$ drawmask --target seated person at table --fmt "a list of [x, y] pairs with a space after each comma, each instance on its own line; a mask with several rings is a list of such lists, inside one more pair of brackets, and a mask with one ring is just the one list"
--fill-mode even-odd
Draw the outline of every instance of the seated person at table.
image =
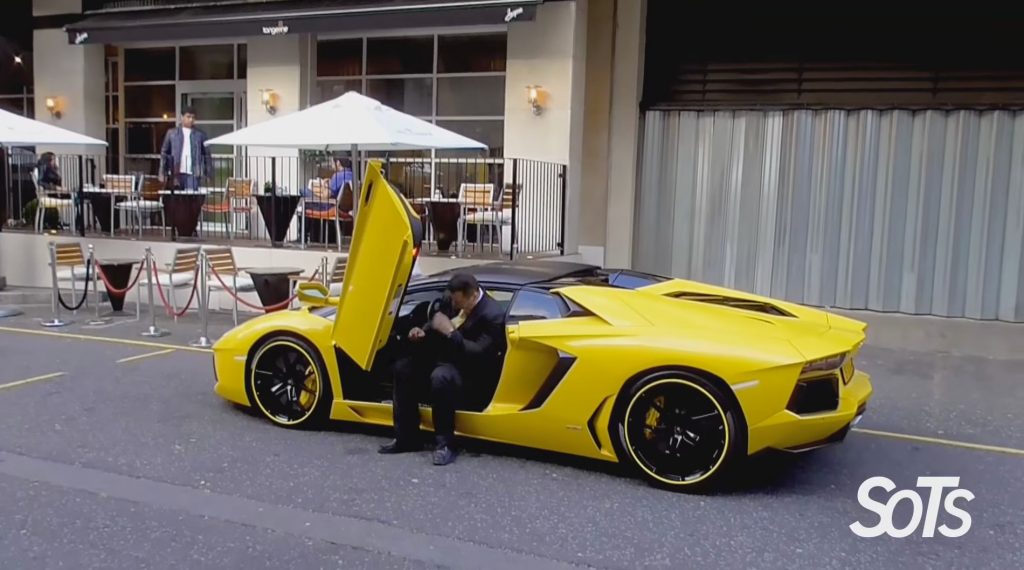
[[48, 190], [59, 190], [62, 184], [62, 179], [59, 170], [58, 160], [53, 152], [43, 152], [40, 156], [36, 166], [39, 186], [43, 189]]
[[[328, 184], [331, 200], [338, 200], [339, 196], [347, 184], [350, 188], [353, 182], [353, 173], [351, 169], [351, 163], [348, 159], [337, 157], [334, 160], [335, 171], [329, 180]], [[332, 205], [324, 202], [306, 202], [306, 210], [313, 212], [329, 211]], [[303, 194], [307, 199], [315, 198], [311, 188], [305, 188]]]

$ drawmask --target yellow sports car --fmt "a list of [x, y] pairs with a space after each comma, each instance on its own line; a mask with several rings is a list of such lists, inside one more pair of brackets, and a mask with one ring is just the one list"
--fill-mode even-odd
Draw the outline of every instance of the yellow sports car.
[[[854, 358], [865, 339], [865, 323], [791, 303], [691, 281], [565, 262], [489, 263], [471, 269], [487, 293], [506, 307], [508, 343], [499, 379], [494, 386], [471, 382], [466, 406], [457, 413], [456, 430], [462, 436], [628, 464], [651, 483], [679, 491], [711, 488], [740, 458], [768, 449], [802, 451], [842, 441], [850, 427], [859, 420], [873, 391], [868, 375], [854, 367]], [[391, 362], [405, 351], [407, 330], [426, 320], [445, 291], [446, 273], [409, 281], [422, 236], [422, 223], [403, 197], [384, 180], [379, 163], [370, 162], [358, 202], [358, 219], [340, 297], [329, 297], [320, 283], [300, 286], [302, 308], [260, 316], [233, 329], [213, 345], [218, 394], [229, 401], [254, 408], [276, 425], [298, 427], [334, 420], [391, 426]], [[420, 408], [423, 427], [432, 429], [430, 409]]]

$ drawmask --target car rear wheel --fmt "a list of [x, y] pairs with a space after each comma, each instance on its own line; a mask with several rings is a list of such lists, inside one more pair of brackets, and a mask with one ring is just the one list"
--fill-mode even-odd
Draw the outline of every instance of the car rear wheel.
[[258, 411], [273, 423], [286, 427], [310, 427], [320, 424], [328, 418], [331, 399], [331, 394], [329, 378], [318, 352], [308, 342], [289, 336], [278, 336], [264, 340], [255, 351], [249, 363], [246, 389], [250, 400]]
[[632, 385], [620, 398], [613, 421], [613, 437], [622, 463], [631, 463], [648, 482], [655, 486], [683, 492], [700, 492], [712, 489], [721, 481], [733, 461], [738, 442], [743, 440], [736, 422], [737, 411], [714, 384], [696, 374], [674, 371], [649, 376]]

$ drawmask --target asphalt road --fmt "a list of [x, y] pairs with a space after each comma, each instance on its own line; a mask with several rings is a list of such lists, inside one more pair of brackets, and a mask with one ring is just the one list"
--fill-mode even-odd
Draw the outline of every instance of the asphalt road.
[[[608, 466], [503, 447], [475, 445], [451, 467], [433, 468], [428, 453], [380, 457], [374, 450], [389, 434], [346, 427], [311, 433], [277, 428], [222, 401], [212, 392], [211, 356], [183, 349], [132, 360], [123, 359], [159, 352], [159, 348], [0, 331], [0, 568], [34, 569], [73, 568], [595, 568], [1024, 568], [1024, 451], [1016, 453], [854, 431], [842, 445], [799, 456], [771, 456], [753, 460], [735, 486], [714, 496], [690, 496], [657, 490]], [[1024, 363], [868, 348], [858, 364], [873, 375], [877, 391], [861, 429], [1024, 450]], [[848, 526], [857, 520], [872, 526], [879, 518], [857, 504], [858, 488], [866, 478], [886, 475], [900, 488], [913, 488], [918, 476], [955, 475], [976, 499], [956, 504], [972, 516], [971, 530], [963, 537], [858, 538]], [[910, 520], [909, 501], [896, 510], [897, 527]], [[941, 512], [937, 523], [958, 527], [958, 520]], [[58, 373], [65, 374], [7, 387], [10, 383]]]

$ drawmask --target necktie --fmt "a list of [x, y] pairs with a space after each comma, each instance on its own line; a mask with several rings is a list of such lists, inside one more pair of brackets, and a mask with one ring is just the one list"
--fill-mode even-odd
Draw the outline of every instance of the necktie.
[[457, 329], [465, 322], [466, 318], [465, 311], [460, 311], [458, 315], [451, 320], [453, 326]]

